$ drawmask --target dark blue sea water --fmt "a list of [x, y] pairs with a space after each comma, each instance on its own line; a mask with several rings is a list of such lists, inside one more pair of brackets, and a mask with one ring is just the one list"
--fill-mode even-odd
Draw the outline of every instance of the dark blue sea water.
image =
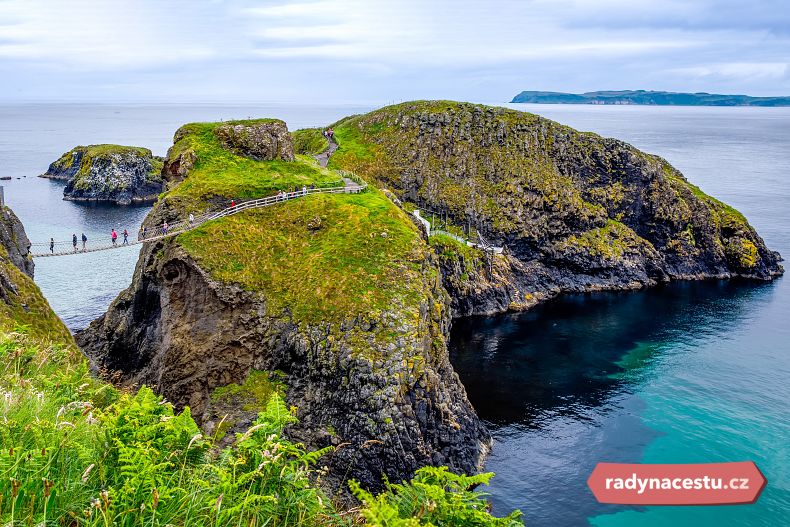
[[[486, 469], [497, 473], [488, 491], [498, 513], [520, 508], [530, 526], [790, 526], [790, 290], [786, 278], [773, 283], [727, 282], [680, 283], [647, 291], [566, 296], [526, 313], [455, 321], [451, 358], [474, 405], [494, 433], [495, 445]], [[645, 150], [664, 156], [700, 188], [741, 209], [773, 249], [790, 256], [790, 109], [625, 107], [510, 105], [541, 114], [577, 128], [621, 138]], [[769, 482], [757, 504], [742, 506], [629, 508], [598, 504], [586, 487], [586, 479], [598, 461], [661, 463], [711, 462], [755, 460]]]
[[[496, 443], [487, 468], [498, 473], [488, 490], [497, 513], [520, 507], [529, 525], [663, 526], [790, 526], [790, 291], [785, 278], [773, 283], [723, 282], [685, 283], [638, 293], [567, 296], [524, 314], [455, 321], [451, 357], [476, 408], [492, 429]], [[265, 116], [284, 118], [292, 129], [321, 125], [370, 108], [341, 106], [0, 105], [0, 175], [15, 178], [4, 182], [7, 201], [21, 217], [32, 240], [65, 239], [84, 230], [89, 237], [107, 236], [111, 227], [135, 229], [148, 208], [101, 207], [61, 201], [63, 184], [36, 178], [50, 162], [74, 145], [106, 142], [150, 147], [156, 154], [164, 154], [177, 127], [184, 122]], [[790, 256], [790, 109], [511, 105], [580, 128], [623, 139], [647, 151], [664, 156], [704, 190], [742, 210], [774, 250]], [[691, 462], [754, 460], [770, 480], [758, 503], [750, 506], [629, 509], [597, 504], [584, 484], [596, 461]], [[36, 280], [57, 312], [73, 330], [86, 326], [129, 282], [139, 249], [128, 249], [37, 261]]]

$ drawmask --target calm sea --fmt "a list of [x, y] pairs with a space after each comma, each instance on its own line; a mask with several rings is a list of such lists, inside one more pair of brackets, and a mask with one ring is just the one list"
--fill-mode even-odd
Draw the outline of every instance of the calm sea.
[[[454, 324], [451, 357], [476, 408], [494, 432], [495, 448], [486, 468], [497, 473], [488, 490], [497, 513], [520, 507], [529, 525], [664, 526], [777, 526], [790, 524], [790, 290], [783, 279], [769, 284], [725, 282], [686, 283], [638, 293], [567, 296], [524, 314], [462, 320]], [[369, 110], [364, 107], [332, 106], [0, 105], [0, 175], [14, 178], [3, 182], [7, 201], [21, 217], [32, 241], [69, 240], [73, 232], [107, 238], [112, 227], [134, 231], [148, 209], [92, 206], [62, 201], [62, 184], [37, 178], [56, 157], [77, 144], [114, 143], [144, 146], [164, 155], [178, 126], [186, 122], [266, 116], [285, 119], [291, 129], [326, 124], [346, 115]], [[577, 128], [623, 139], [638, 147], [666, 158], [702, 189], [742, 210], [774, 250], [790, 256], [790, 109], [510, 105], [515, 108], [535, 112]], [[596, 461], [663, 462], [740, 461], [755, 460], [770, 482], [756, 505], [728, 507], [630, 508], [598, 505], [584, 484]], [[131, 248], [101, 253], [37, 260], [36, 279], [53, 307], [72, 329], [80, 329], [101, 313], [130, 279], [139, 250]]]
[[[496, 441], [486, 469], [497, 473], [488, 490], [497, 513], [520, 507], [529, 526], [788, 526], [790, 520], [790, 284], [782, 278], [774, 283], [728, 282], [681, 283], [642, 292], [566, 296], [526, 313], [457, 321], [453, 328], [451, 358], [477, 411], [487, 421]], [[740, 209], [773, 249], [790, 256], [790, 109], [517, 105], [511, 107], [537, 113], [574, 127], [624, 139], [642, 149], [663, 156], [702, 189]], [[769, 482], [757, 504], [747, 506], [630, 508], [597, 504], [585, 483], [596, 462], [691, 463], [754, 460]]]

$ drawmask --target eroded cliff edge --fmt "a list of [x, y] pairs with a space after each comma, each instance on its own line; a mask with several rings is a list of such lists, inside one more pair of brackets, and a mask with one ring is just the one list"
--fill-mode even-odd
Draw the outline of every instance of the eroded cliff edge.
[[[425, 464], [444, 464], [459, 472], [477, 472], [489, 447], [490, 437], [474, 412], [448, 360], [446, 342], [450, 322], [447, 299], [433, 254], [408, 216], [374, 188], [365, 193], [310, 196], [216, 220], [184, 235], [143, 246], [131, 286], [114, 301], [106, 314], [78, 336], [78, 342], [98, 370], [126, 385], [148, 384], [178, 406], [188, 405], [206, 433], [218, 435], [244, 429], [256, 414], [266, 394], [284, 384], [288, 401], [298, 408], [299, 422], [288, 433], [312, 447], [337, 446], [327, 461], [330, 480], [337, 489], [352, 477], [375, 489], [384, 475], [398, 481]], [[231, 123], [197, 123], [180, 128], [165, 163], [165, 171], [173, 176], [170, 187], [145, 222], [152, 226], [226, 203], [306, 186], [344, 186], [341, 176], [304, 156], [294, 156], [285, 124], [272, 119]]]
[[342, 120], [333, 126], [340, 148], [329, 165], [352, 170], [395, 192], [408, 208], [419, 207], [449, 220], [444, 227], [481, 233], [487, 241], [506, 248], [504, 256], [493, 257], [459, 246], [449, 239], [437, 240], [446, 285], [452, 297], [454, 316], [527, 308], [558, 293], [610, 289], [635, 289], [671, 280], [740, 277], [770, 279], [783, 273], [779, 254], [771, 251], [739, 211], [703, 193], [662, 158], [647, 154], [624, 142], [574, 130], [536, 115], [495, 107], [445, 101], [423, 101], [400, 104]]

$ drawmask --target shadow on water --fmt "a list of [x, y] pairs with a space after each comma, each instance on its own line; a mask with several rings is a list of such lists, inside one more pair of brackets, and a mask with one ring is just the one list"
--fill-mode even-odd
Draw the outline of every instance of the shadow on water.
[[681, 345], [722, 335], [747, 316], [756, 298], [772, 292], [773, 284], [738, 281], [678, 282], [639, 292], [565, 295], [525, 313], [460, 319], [453, 324], [450, 346], [451, 359], [478, 414], [486, 421], [495, 439], [494, 451], [485, 468], [498, 473], [488, 491], [496, 512], [503, 513], [514, 508], [522, 509], [530, 525], [585, 525], [587, 517], [602, 511], [586, 487], [586, 479], [597, 461], [640, 462], [644, 449], [658, 435], [639, 419], [645, 405], [639, 396], [639, 385], [650, 379], [656, 363]]

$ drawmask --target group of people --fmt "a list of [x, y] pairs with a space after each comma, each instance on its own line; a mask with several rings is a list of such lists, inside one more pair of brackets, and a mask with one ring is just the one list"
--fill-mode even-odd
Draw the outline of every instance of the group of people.
[[[78, 253], [78, 246], [81, 239], [81, 252], [86, 252], [88, 238], [84, 231], [78, 239], [77, 233], [73, 233], [72, 238], [73, 251]], [[117, 246], [117, 242], [119, 235], [117, 231], [113, 228], [111, 231], [111, 240], [113, 246]], [[128, 236], [128, 230], [124, 229], [122, 233], [123, 237], [122, 245], [129, 245]], [[51, 237], [49, 247], [51, 254], [54, 254], [55, 243], [54, 238]]]
[[[286, 192], [281, 190], [276, 194], [278, 202], [300, 196], [306, 196], [309, 190], [316, 189], [315, 185], [304, 186], [300, 189], [296, 186], [292, 191]], [[138, 234], [138, 241], [142, 241], [148, 238], [148, 230], [147, 226], [142, 226]], [[113, 246], [118, 246], [119, 233], [112, 227], [110, 237]], [[170, 226], [165, 220], [161, 227], [161, 236], [167, 235]], [[79, 240], [75, 232], [72, 237], [73, 248], [74, 252], [78, 252], [78, 244]], [[129, 245], [128, 230], [124, 229], [122, 232], [123, 240], [121, 245]], [[84, 232], [81, 236], [82, 246], [82, 251], [86, 251], [86, 246], [88, 239]], [[190, 212], [188, 219], [190, 228], [194, 225], [195, 219], [194, 215]], [[54, 254], [55, 243], [54, 238], [50, 238], [50, 252]], [[333, 134], [332, 128], [323, 132], [327, 138], [331, 138]], [[236, 207], [235, 199], [230, 201], [232, 209]]]
[[332, 140], [334, 137], [334, 131], [332, 128], [328, 128], [330, 129], [327, 129], [322, 132], [324, 137], [330, 140]]
[[287, 191], [280, 190], [276, 195], [277, 201], [281, 201], [289, 199], [300, 196], [306, 196], [309, 190], [312, 190], [316, 188], [312, 183], [310, 186], [303, 186], [300, 190], [297, 186], [291, 191], [285, 192]]

